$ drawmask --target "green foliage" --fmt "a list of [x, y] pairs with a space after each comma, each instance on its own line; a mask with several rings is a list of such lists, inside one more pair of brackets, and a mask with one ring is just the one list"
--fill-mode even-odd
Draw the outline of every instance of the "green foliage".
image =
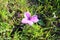
[[[60, 18], [59, 20], [60, 16], [60, 0], [33, 0], [35, 1], [31, 0], [0, 0], [0, 40], [60, 40], [60, 28], [59, 24], [60, 26], [59, 22], [60, 24]], [[32, 15], [37, 14], [38, 14], [39, 20], [39, 22], [31, 26], [28, 25], [28, 24], [24, 26], [22, 31], [17, 31], [19, 32], [16, 31], [13, 38], [10, 37], [10, 35], [13, 29], [14, 26], [15, 28], [15, 25], [22, 25], [20, 24], [21, 20], [22, 18], [23, 20], [23, 16], [24, 12], [26, 12], [27, 11], [31, 12]], [[21, 11], [20, 15], [19, 13], [20, 17], [19, 19], [15, 14], [18, 14], [19, 12], [16, 13], [17, 10]]]
[[38, 25], [42, 25], [45, 26], [44, 22], [40, 19], [38, 23], [40, 24]]

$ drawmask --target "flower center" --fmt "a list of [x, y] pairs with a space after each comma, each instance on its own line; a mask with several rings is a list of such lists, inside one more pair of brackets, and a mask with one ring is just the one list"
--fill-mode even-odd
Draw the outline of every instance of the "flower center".
[[27, 19], [30, 20], [32, 18], [30, 17]]

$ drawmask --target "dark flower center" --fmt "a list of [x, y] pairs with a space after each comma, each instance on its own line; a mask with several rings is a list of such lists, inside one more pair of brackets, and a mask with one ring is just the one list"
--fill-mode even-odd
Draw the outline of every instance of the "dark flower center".
[[29, 17], [28, 20], [31, 20], [31, 17]]

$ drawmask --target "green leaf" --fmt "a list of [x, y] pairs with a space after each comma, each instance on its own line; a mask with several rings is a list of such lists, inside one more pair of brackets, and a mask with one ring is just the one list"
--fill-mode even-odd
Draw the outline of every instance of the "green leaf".
[[38, 23], [40, 25], [45, 26], [44, 22], [40, 19]]

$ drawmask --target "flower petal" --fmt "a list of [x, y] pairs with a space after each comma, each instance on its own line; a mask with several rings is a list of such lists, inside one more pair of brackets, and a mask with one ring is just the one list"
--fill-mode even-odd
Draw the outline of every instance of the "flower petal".
[[28, 19], [28, 23], [31, 27], [33, 24], [33, 22], [29, 20]]
[[31, 16], [29, 12], [25, 12], [24, 15], [25, 18], [29, 18]]
[[31, 19], [31, 21], [35, 23], [39, 21], [37, 15], [33, 15]]
[[25, 24], [28, 23], [27, 20], [27, 18], [23, 18], [21, 22]]
[[23, 18], [21, 22], [25, 24], [33, 25], [32, 24], [34, 23], [26, 18]]

